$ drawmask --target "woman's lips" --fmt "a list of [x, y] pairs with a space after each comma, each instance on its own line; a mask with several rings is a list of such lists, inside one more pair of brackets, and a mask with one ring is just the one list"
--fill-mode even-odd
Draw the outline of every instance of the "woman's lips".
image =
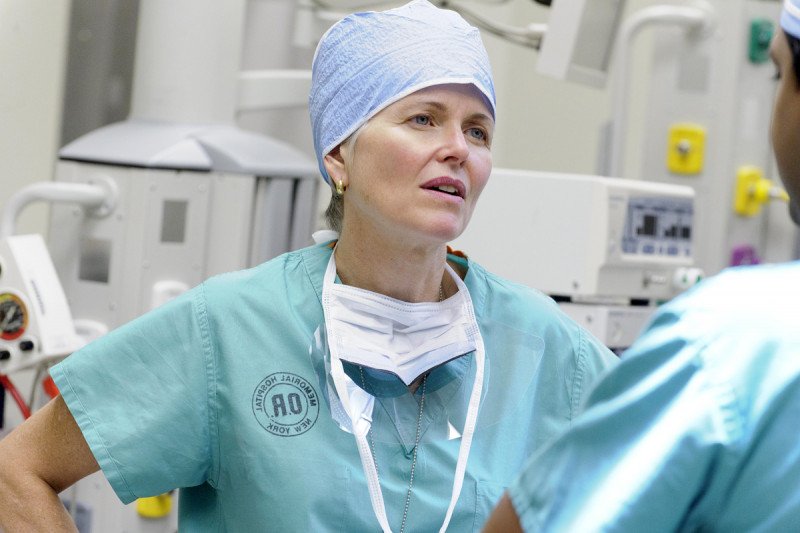
[[452, 196], [458, 197], [464, 199], [466, 195], [466, 186], [459, 180], [445, 176], [441, 176], [430, 180], [422, 185], [422, 188], [435, 191]]

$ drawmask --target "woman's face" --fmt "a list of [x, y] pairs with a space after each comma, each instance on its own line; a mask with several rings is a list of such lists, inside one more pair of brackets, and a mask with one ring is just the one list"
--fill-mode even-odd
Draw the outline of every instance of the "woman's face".
[[773, 112], [771, 131], [772, 142], [780, 175], [790, 195], [796, 202], [800, 201], [800, 87], [793, 68], [793, 57], [787, 40], [783, 31], [778, 31], [773, 39], [770, 51], [770, 55], [778, 70], [779, 78]]
[[372, 118], [358, 136], [354, 146], [344, 145], [340, 149], [339, 171], [331, 174], [335, 179], [343, 179], [346, 186], [343, 233], [376, 232], [381, 239], [395, 239], [412, 244], [440, 244], [458, 237], [467, 226], [478, 198], [489, 178], [492, 162], [490, 147], [494, 124], [491, 113], [477, 89], [470, 85], [453, 84], [436, 86], [420, 90], [387, 107]]

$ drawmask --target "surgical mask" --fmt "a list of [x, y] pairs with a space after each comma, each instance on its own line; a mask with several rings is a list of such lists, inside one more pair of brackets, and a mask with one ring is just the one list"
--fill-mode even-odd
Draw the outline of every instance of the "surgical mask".
[[373, 510], [384, 532], [390, 532], [377, 471], [367, 436], [371, 426], [375, 399], [352, 381], [345, 372], [342, 361], [395, 374], [407, 385], [431, 369], [470, 352], [475, 352], [476, 371], [460, 445], [450, 504], [440, 531], [445, 531], [461, 491], [473, 434], [475, 429], [483, 382], [485, 351], [469, 293], [461, 278], [446, 264], [447, 270], [458, 287], [458, 293], [444, 302], [411, 304], [365, 290], [336, 283], [335, 250], [330, 258], [323, 282], [322, 300], [334, 387], [355, 437], [368, 484]]
[[[474, 318], [469, 312], [469, 295], [464, 289], [443, 302], [421, 303], [408, 303], [369, 291], [346, 285], [331, 283], [323, 294], [329, 342], [336, 342], [336, 352], [342, 360], [362, 366], [393, 373], [408, 386], [432, 368], [474, 350], [478, 331]], [[448, 265], [447, 269], [454, 278], [459, 278]], [[336, 268], [333, 259], [329, 268]]]

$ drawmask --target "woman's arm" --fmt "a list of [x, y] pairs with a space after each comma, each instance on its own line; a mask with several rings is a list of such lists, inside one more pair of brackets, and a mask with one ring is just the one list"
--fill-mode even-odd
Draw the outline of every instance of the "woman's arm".
[[76, 531], [75, 526], [58, 496], [60, 492], [84, 477], [98, 470], [98, 465], [73, 417], [60, 396], [50, 402], [0, 442], [0, 530], [10, 533], [17, 531]]

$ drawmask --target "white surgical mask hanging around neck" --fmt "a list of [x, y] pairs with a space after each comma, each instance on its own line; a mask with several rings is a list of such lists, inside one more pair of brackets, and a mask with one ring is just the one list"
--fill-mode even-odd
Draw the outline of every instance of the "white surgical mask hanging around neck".
[[384, 533], [390, 532], [377, 470], [367, 438], [371, 426], [374, 398], [352, 381], [345, 372], [342, 361], [394, 373], [407, 385], [434, 367], [470, 352], [475, 351], [476, 371], [456, 465], [451, 500], [440, 531], [446, 530], [462, 488], [466, 467], [477, 419], [483, 382], [485, 351], [469, 293], [461, 278], [446, 264], [446, 269], [458, 287], [458, 293], [442, 302], [424, 303], [408, 303], [358, 288], [336, 283], [335, 249], [329, 261], [323, 282], [322, 300], [331, 364], [331, 373], [336, 392], [350, 420], [367, 480], [373, 509]]

